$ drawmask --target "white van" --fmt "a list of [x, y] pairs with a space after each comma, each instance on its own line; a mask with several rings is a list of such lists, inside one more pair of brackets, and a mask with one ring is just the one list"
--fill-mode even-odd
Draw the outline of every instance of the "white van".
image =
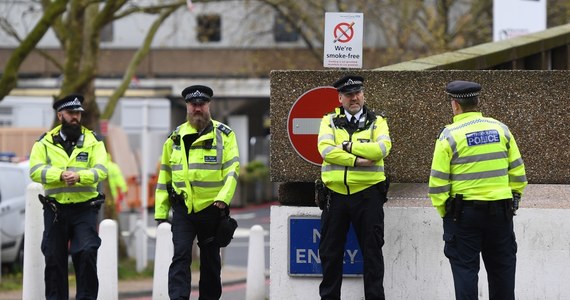
[[0, 162], [0, 230], [1, 252], [1, 263], [14, 267], [21, 268], [23, 261], [24, 234], [25, 222], [24, 224], [26, 203], [25, 198], [27, 186], [31, 181], [29, 174], [29, 165], [27, 161], [22, 163]]

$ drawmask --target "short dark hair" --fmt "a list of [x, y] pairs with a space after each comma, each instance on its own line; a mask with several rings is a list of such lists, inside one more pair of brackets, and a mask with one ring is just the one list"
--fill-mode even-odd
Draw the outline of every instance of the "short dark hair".
[[475, 96], [471, 97], [459, 98], [449, 97], [453, 100], [457, 101], [457, 102], [460, 106], [463, 112], [472, 111], [477, 111], [478, 107], [478, 102], [479, 98], [478, 96]]

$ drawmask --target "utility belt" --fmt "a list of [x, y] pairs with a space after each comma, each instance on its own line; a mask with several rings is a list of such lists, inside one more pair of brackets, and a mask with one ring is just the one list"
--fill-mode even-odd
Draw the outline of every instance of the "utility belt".
[[515, 215], [518, 208], [518, 199], [512, 198], [514, 199], [506, 199], [491, 201], [469, 200], [464, 200], [462, 194], [458, 194], [454, 197], [449, 197], [445, 204], [446, 212], [446, 216], [451, 215], [454, 222], [458, 222], [460, 220], [461, 214], [463, 211], [463, 207], [471, 207], [477, 209], [485, 210], [489, 212], [492, 216], [503, 209], [506, 217], [511, 217]]
[[[322, 210], [330, 207], [330, 202], [333, 194], [338, 194], [330, 189], [324, 184], [320, 178], [315, 181], [315, 204]], [[386, 180], [373, 185], [360, 192], [364, 192], [368, 189], [373, 188], [377, 188], [384, 197], [384, 202], [388, 201], [387, 200], [387, 195], [389, 187], [389, 182], [386, 177]]]
[[84, 202], [77, 203], [63, 204], [59, 203], [54, 197], [47, 196], [41, 195], [43, 194], [38, 194], [38, 198], [44, 207], [49, 209], [53, 211], [55, 215], [54, 219], [54, 223], [57, 222], [58, 213], [60, 209], [65, 208], [78, 208], [95, 207], [98, 209], [104, 204], [105, 200], [105, 195], [100, 193], [95, 197], [90, 199]]

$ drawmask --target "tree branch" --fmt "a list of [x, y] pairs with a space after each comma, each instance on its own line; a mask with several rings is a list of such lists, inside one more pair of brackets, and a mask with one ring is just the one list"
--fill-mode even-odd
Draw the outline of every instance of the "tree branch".
[[161, 25], [172, 13], [178, 9], [178, 7], [172, 6], [166, 9], [165, 8], [158, 18], [154, 21], [149, 30], [141, 47], [137, 51], [131, 60], [128, 67], [118, 88], [116, 88], [111, 96], [110, 96], [107, 104], [101, 118], [107, 120], [111, 118], [120, 97], [122, 97], [127, 89], [135, 73], [137, 68], [142, 60], [148, 53], [152, 42], [157, 32]]
[[21, 65], [25, 59], [45, 34], [53, 23], [55, 19], [65, 12], [66, 6], [68, 2], [67, 0], [55, 0], [46, 9], [42, 17], [22, 42], [12, 53], [3, 72], [0, 82], [0, 102], [16, 85], [18, 72]]

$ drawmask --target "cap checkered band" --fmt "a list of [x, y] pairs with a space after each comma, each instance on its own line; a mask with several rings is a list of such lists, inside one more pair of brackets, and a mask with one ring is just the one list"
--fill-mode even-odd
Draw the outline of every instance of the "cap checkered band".
[[452, 93], [446, 92], [448, 95], [454, 98], [468, 98], [477, 96], [481, 93], [479, 92], [475, 92], [459, 94]]
[[200, 98], [209, 98], [209, 95], [198, 90], [195, 91], [195, 92], [187, 94], [185, 98], [185, 99]]
[[77, 97], [75, 97], [74, 100], [66, 102], [62, 104], [58, 107], [58, 111], [60, 111], [69, 107], [81, 107], [81, 103]]
[[358, 85], [362, 85], [363, 83], [363, 82], [359, 80], [355, 80], [349, 79], [349, 80], [345, 82], [342, 86], [345, 87], [343, 86]]

